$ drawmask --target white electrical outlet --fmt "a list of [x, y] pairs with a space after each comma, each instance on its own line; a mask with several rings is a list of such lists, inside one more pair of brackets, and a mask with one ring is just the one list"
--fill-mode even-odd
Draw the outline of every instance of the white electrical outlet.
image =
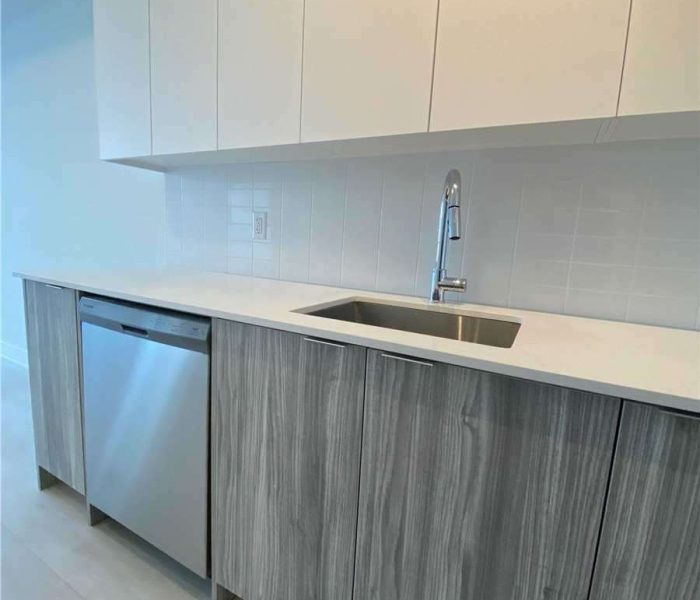
[[254, 211], [253, 216], [253, 240], [267, 240], [267, 211]]

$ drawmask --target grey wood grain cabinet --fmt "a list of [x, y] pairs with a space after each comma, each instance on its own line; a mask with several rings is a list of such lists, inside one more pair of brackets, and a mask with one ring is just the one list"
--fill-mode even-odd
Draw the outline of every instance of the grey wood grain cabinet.
[[620, 408], [619, 400], [462, 368], [414, 360], [368, 351], [354, 600], [461, 600], [468, 599], [511, 600], [553, 599], [584, 600], [588, 594]]
[[231, 592], [246, 600], [351, 600], [357, 512], [366, 350], [279, 331], [214, 319], [212, 349], [212, 499], [213, 571], [216, 598], [227, 598]]
[[85, 494], [80, 383], [79, 342], [77, 311], [77, 291], [25, 280], [24, 285], [28, 355], [36, 456], [39, 473], [39, 487], [44, 488], [58, 478], [80, 493]]
[[693, 600], [700, 598], [700, 442], [700, 417], [666, 412], [659, 408], [625, 401], [623, 412], [591, 597], [592, 600]]

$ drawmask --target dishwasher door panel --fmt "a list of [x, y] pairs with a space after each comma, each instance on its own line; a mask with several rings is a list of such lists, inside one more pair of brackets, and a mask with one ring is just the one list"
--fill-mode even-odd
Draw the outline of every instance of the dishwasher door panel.
[[209, 359], [207, 354], [168, 345], [83, 322], [82, 328], [87, 501], [204, 578], [207, 574], [208, 476], [208, 427]]

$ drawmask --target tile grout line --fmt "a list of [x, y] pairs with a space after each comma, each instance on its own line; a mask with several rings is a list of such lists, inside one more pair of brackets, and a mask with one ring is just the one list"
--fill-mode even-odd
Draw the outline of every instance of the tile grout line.
[[628, 294], [627, 303], [625, 311], [624, 321], [629, 323], [633, 295], [638, 295], [634, 293], [635, 285], [639, 268], [639, 257], [642, 235], [647, 216], [648, 198], [645, 198], [644, 205], [641, 212], [641, 217], [638, 222], [636, 235], [635, 237], [634, 260], [634, 265], [632, 268], [632, 278], [631, 289]]
[[[465, 217], [463, 238], [464, 240], [460, 265], [460, 277], [467, 279], [467, 285], [468, 283], [468, 278], [465, 272], [467, 259], [468, 246], [469, 236], [468, 238], [472, 206], [472, 195], [474, 187], [474, 182], [476, 174], [476, 160], [472, 159], [470, 170], [470, 177], [468, 189], [468, 193], [466, 194], [467, 204], [467, 208]], [[468, 289], [464, 292], [468, 295]]]
[[[422, 244], [423, 236], [423, 232], [424, 222], [426, 210], [425, 184], [424, 182], [423, 189], [421, 200], [421, 206], [419, 222], [418, 252], [419, 257]], [[419, 279], [418, 267], [416, 267], [416, 271], [414, 274], [414, 293], [418, 296], [420, 292]]]
[[379, 268], [381, 256], [381, 248], [382, 226], [385, 198], [386, 174], [386, 165], [382, 163], [382, 171], [381, 194], [380, 207], [377, 234], [377, 255], [375, 267], [375, 275], [374, 290], [376, 291], [378, 287], [379, 273]]
[[420, 251], [421, 247], [420, 243], [420, 239], [422, 235], [423, 212], [423, 207], [426, 194], [426, 185], [428, 165], [424, 162], [423, 169], [422, 184], [420, 196], [420, 210], [418, 222], [418, 242], [415, 246], [415, 254], [413, 274], [413, 292], [417, 294], [418, 279], [420, 259]]
[[343, 278], [343, 270], [345, 246], [348, 198], [349, 178], [349, 162], [345, 162], [345, 175], [344, 198], [343, 217], [342, 221], [341, 234], [340, 263], [338, 277], [339, 285], [342, 286]]
[[506, 306], [511, 308], [513, 288], [513, 277], [515, 270], [515, 265], [517, 253], [517, 248], [520, 236], [521, 216], [524, 192], [524, 186], [521, 182], [520, 189], [520, 193], [516, 218], [516, 230], [513, 243], [513, 247], [511, 255], [511, 262], [508, 280], [508, 294]]
[[308, 213], [308, 239], [307, 250], [308, 254], [307, 259], [307, 269], [306, 282], [311, 282], [311, 253], [313, 236], [314, 220], [313, 216], [314, 214], [314, 203], [315, 191], [317, 187], [315, 169], [311, 176], [310, 199]]
[[564, 301], [563, 312], [568, 315], [571, 284], [571, 277], [573, 268], [579, 220], [583, 198], [583, 185], [579, 183], [577, 204], [576, 215], [574, 224], [574, 228], [572, 236], [572, 243], [568, 265]]

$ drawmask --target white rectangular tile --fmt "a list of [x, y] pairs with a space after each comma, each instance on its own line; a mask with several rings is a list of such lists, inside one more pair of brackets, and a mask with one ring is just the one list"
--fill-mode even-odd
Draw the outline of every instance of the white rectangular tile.
[[231, 224], [242, 224], [247, 225], [252, 227], [253, 219], [253, 210], [249, 207], [232, 206], [229, 211], [229, 215]]
[[179, 202], [181, 199], [181, 185], [182, 175], [176, 172], [169, 172], [164, 175], [165, 180], [164, 185], [166, 202]]
[[252, 224], [247, 224], [233, 223], [228, 225], [228, 237], [230, 242], [239, 241], [245, 242], [246, 241], [251, 242], [253, 233], [252, 228]]
[[573, 236], [561, 235], [537, 234], [524, 232], [520, 232], [518, 236], [515, 255], [518, 259], [568, 261], [571, 257], [573, 245]]
[[[507, 306], [510, 286], [510, 279], [512, 268], [512, 262], [501, 262], [489, 260], [485, 257], [472, 254], [467, 256], [463, 273], [467, 280], [467, 291], [463, 298], [467, 301], [486, 304], [493, 304], [503, 306]], [[426, 283], [426, 293], [428, 288]]]
[[630, 300], [627, 320], [636, 323], [691, 329], [696, 326], [696, 316], [697, 298], [667, 298], [631, 295]]
[[253, 199], [253, 189], [247, 189], [229, 188], [228, 193], [228, 202], [231, 207], [247, 208], [250, 211], [252, 207]]
[[343, 235], [345, 212], [346, 168], [344, 164], [331, 163], [318, 169], [315, 174], [312, 191], [309, 275], [309, 281], [327, 285], [339, 285], [341, 278]]
[[604, 236], [633, 238], [639, 235], [642, 211], [595, 210], [586, 208], [582, 208], [579, 213], [576, 233], [580, 235]]
[[229, 248], [229, 255], [231, 258], [242, 259], [251, 259], [253, 256], [253, 246], [252, 242], [238, 241], [229, 241], [228, 250]]
[[536, 285], [543, 285], [561, 287], [566, 287], [569, 271], [569, 261], [555, 261], [536, 259], [522, 259], [517, 257], [513, 264], [511, 282], [511, 286]]
[[279, 261], [267, 260], [261, 260], [253, 259], [252, 266], [252, 274], [255, 276], [276, 279], [280, 277]]
[[285, 280], [305, 283], [308, 282], [309, 276], [309, 265], [308, 260], [304, 261], [298, 261], [285, 256], [281, 256], [279, 267], [280, 278]]
[[253, 191], [253, 206], [257, 209], [281, 210], [282, 196], [282, 192], [281, 188], [255, 188]]
[[311, 183], [298, 182], [285, 185], [282, 204], [280, 251], [280, 276], [295, 281], [307, 281], [309, 270], [310, 237], [311, 223]]
[[253, 185], [255, 189], [268, 188], [282, 188], [284, 180], [285, 170], [284, 164], [280, 163], [269, 163], [264, 162], [253, 164]]
[[566, 288], [540, 285], [524, 285], [520, 287], [515, 285], [510, 291], [509, 307], [527, 309], [559, 313], [563, 312], [566, 298]]
[[252, 188], [253, 184], [253, 164], [240, 163], [238, 164], [233, 164], [226, 167], [227, 184], [229, 189], [237, 189], [248, 190]]
[[375, 288], [382, 291], [409, 294], [413, 292], [415, 285], [415, 275], [418, 257], [418, 250], [416, 242], [419, 238], [424, 173], [419, 162], [414, 159], [405, 163], [391, 164], [385, 176], [381, 213], [378, 261], [378, 268]]
[[653, 239], [646, 239], [641, 241], [637, 254], [637, 265], [641, 266], [680, 269], [700, 270], [700, 240]]
[[653, 207], [647, 207], [645, 211], [642, 229], [642, 236], [656, 238], [700, 240], [700, 209], [680, 209], [661, 205]]
[[627, 294], [603, 292], [587, 290], [579, 290], [569, 289], [566, 300], [565, 311], [567, 314], [612, 320], [624, 321], [626, 317], [628, 298]]
[[578, 262], [593, 263], [607, 265], [634, 265], [636, 255], [637, 245], [634, 239], [615, 237], [585, 236], [576, 235], [574, 243], [573, 261]]
[[577, 212], [577, 208], [537, 205], [533, 206], [524, 204], [520, 219], [520, 232], [547, 234], [572, 235], [575, 229]]
[[603, 292], [619, 292], [626, 293], [630, 291], [634, 282], [635, 272], [633, 267], [625, 266], [614, 266], [590, 264], [574, 263], [571, 266], [569, 280], [569, 287], [573, 289], [584, 290], [593, 290]]
[[268, 242], [254, 241], [252, 243], [252, 256], [254, 260], [274, 261], [273, 260], [279, 261], [279, 246]]
[[644, 267], [636, 267], [632, 292], [637, 294], [670, 297], [693, 297], [697, 298], [700, 293], [700, 273], [692, 270], [679, 270]]
[[234, 274], [243, 275], [252, 275], [252, 258], [241, 258], [232, 256], [228, 256], [227, 272]]
[[375, 286], [379, 240], [379, 230], [383, 183], [383, 171], [377, 161], [357, 160], [350, 162], [348, 166], [347, 199], [346, 198], [341, 265], [341, 285], [355, 288], [373, 290]]
[[587, 175], [586, 179], [595, 179], [584, 183], [582, 191], [582, 207], [588, 209], [596, 209], [639, 212], [644, 208], [645, 200], [644, 188], [636, 181], [617, 174], [611, 176], [607, 174], [600, 176], [596, 173]]

